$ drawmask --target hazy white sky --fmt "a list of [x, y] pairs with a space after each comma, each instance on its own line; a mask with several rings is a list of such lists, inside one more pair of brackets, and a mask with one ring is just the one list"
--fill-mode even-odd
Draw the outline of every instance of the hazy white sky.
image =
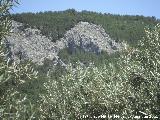
[[99, 12], [106, 13], [119, 14], [138, 15], [151, 16], [155, 16], [160, 19], [160, 0], [21, 0], [19, 5], [13, 9], [12, 13], [31, 12], [50, 11], [54, 11], [65, 10], [71, 8], [73, 8], [79, 11], [84, 10], [94, 11]]

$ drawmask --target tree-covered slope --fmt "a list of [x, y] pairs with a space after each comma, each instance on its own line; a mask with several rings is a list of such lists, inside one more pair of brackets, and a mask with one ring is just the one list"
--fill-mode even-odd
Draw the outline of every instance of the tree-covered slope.
[[51, 37], [54, 42], [59, 39], [64, 35], [66, 31], [71, 29], [73, 27], [79, 22], [82, 21], [96, 24], [101, 25], [105, 30], [111, 37], [112, 38], [118, 41], [120, 40], [120, 41], [124, 40], [133, 45], [144, 35], [144, 27], [148, 26], [151, 27], [156, 24], [158, 22], [155, 17], [134, 16], [125, 15], [123, 16], [120, 15], [104, 14], [93, 12], [86, 11], [78, 12], [73, 9], [69, 9], [65, 11], [53, 12], [50, 11], [46, 12], [32, 13], [28, 13], [16, 14], [12, 15], [13, 19], [19, 22], [25, 23], [27, 28], [27, 25], [40, 29], [45, 36]]

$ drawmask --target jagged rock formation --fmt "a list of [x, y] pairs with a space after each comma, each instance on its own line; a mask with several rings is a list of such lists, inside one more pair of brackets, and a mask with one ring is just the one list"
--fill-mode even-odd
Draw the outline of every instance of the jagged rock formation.
[[59, 58], [57, 55], [59, 50], [64, 48], [67, 47], [72, 50], [77, 46], [86, 51], [97, 53], [97, 54], [101, 52], [102, 50], [107, 52], [110, 54], [121, 49], [122, 48], [122, 44], [116, 42], [110, 38], [108, 34], [106, 34], [105, 30], [100, 26], [86, 22], [81, 22], [71, 29], [71, 30], [67, 31], [63, 38], [62, 38], [55, 43], [51, 42], [51, 40], [45, 36], [42, 35], [40, 30], [31, 28], [25, 28], [23, 24], [18, 22], [12, 21], [12, 27], [13, 25], [11, 36], [7, 36], [6, 45], [7, 47], [10, 51], [8, 55], [11, 58], [15, 61], [17, 61], [17, 62], [21, 60], [29, 59], [38, 64], [43, 64], [44, 59], [49, 59], [54, 61], [55, 65], [60, 61], [63, 65], [63, 61], [59, 60]]
[[99, 25], [91, 24], [87, 22], [79, 22], [75, 27], [70, 30], [66, 32], [65, 37], [61, 39], [65, 42], [66, 47], [70, 47], [68, 48], [73, 49], [77, 46], [78, 46], [86, 51], [97, 53], [97, 54], [101, 52], [102, 51], [106, 51], [110, 54], [121, 49], [122, 49], [122, 44], [118, 43], [117, 43], [112, 39], [110, 38], [108, 34], [106, 34], [105, 30]]
[[48, 38], [42, 35], [38, 29], [24, 28], [23, 24], [18, 22], [13, 21], [12, 23], [13, 29], [12, 27], [12, 32], [10, 36], [7, 36], [7, 43], [11, 50], [11, 55], [10, 57], [16, 61], [24, 60], [25, 59], [29, 59], [39, 64], [42, 64], [45, 58], [50, 59], [54, 59], [57, 54], [57, 49], [55, 49], [59, 46], [55, 46], [55, 44], [51, 42]]

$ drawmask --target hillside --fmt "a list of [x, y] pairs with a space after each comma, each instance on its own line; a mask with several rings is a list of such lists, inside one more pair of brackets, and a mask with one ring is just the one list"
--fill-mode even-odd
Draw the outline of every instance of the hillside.
[[[154, 25], [158, 22], [154, 17], [132, 16], [123, 16], [90, 12], [85, 11], [81, 12], [77, 12], [72, 9], [61, 12], [49, 12], [33, 14], [34, 13], [28, 13], [13, 15], [14, 20], [11, 20], [9, 11], [18, 1], [2, 0], [0, 3], [0, 27], [0, 110], [0, 119], [5, 120], [11, 119], [16, 120], [95, 120], [103, 119], [112, 120], [117, 119], [121, 120], [150, 119], [160, 119], [160, 30], [160, 24]], [[129, 42], [124, 44], [123, 40]], [[140, 36], [143, 36], [140, 40]]]
[[65, 11], [58, 11], [52, 12], [50, 11], [46, 12], [32, 13], [28, 13], [16, 14], [12, 15], [13, 19], [19, 22], [23, 23], [27, 26], [28, 25], [34, 27], [32, 28], [37, 28], [41, 30], [43, 35], [45, 35], [50, 38], [52, 38], [53, 43], [63, 37], [67, 30], [69, 30], [81, 21], [86, 22], [93, 23], [98, 25], [102, 25], [102, 26], [107, 33], [108, 34], [109, 34], [111, 38], [116, 40], [117, 41], [126, 41], [131, 45], [135, 45], [141, 38], [144, 34], [144, 30], [145, 26], [152, 27], [158, 23], [158, 20], [154, 17], [134, 16], [125, 15], [123, 16], [120, 15], [104, 14], [93, 12], [86, 11], [78, 12], [73, 9], [69, 9]]
[[[43, 65], [44, 60], [48, 59], [48, 60], [52, 61], [55, 65], [58, 63], [61, 58], [64, 58], [63, 52], [60, 52], [67, 49], [68, 55], [69, 57], [73, 54], [78, 55], [76, 54], [80, 51], [84, 51], [83, 54], [88, 53], [88, 55], [93, 54], [98, 57], [100, 54], [104, 53], [108, 54], [112, 54], [121, 50], [123, 47], [122, 43], [118, 43], [114, 40], [110, 38], [110, 37], [101, 26], [100, 26], [86, 22], [80, 22], [68, 31], [66, 31], [65, 36], [61, 38], [55, 42], [51, 42], [50, 38], [47, 37], [41, 34], [41, 31], [35, 28], [27, 27], [29, 28], [24, 28], [25, 25], [19, 22], [13, 21], [12, 22], [12, 33], [8, 36], [6, 38], [5, 43], [7, 48], [9, 52], [7, 56], [14, 61], [19, 63], [20, 61], [29, 60], [40, 65]], [[85, 60], [81, 60], [84, 62], [88, 61], [87, 59], [83, 59]], [[81, 55], [82, 58], [85, 55]], [[91, 62], [95, 62], [94, 60]]]

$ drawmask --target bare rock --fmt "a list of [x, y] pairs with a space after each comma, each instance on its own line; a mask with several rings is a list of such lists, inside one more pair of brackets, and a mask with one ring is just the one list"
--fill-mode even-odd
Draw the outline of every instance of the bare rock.
[[[109, 53], [110, 54], [121, 50], [123, 46], [122, 45], [121, 43], [117, 43], [106, 34], [105, 30], [99, 25], [92, 24], [87, 22], [81, 22], [79, 23], [74, 27], [70, 30], [65, 33], [64, 37], [59, 40], [58, 39], [56, 43], [51, 42], [51, 40], [45, 36], [41, 34], [41, 31], [37, 29], [30, 28], [30, 27], [18, 22], [14, 21], [12, 21], [12, 32], [7, 38], [5, 41], [7, 47], [10, 51], [8, 55], [15, 61], [18, 62], [28, 59], [37, 64], [42, 65], [45, 59], [54, 60], [54, 63], [58, 63], [58, 61], [60, 61], [58, 56], [57, 55], [60, 49], [67, 47], [71, 50], [73, 51], [77, 46], [86, 51], [97, 53], [97, 54], [101, 52], [101, 51], [105, 51]], [[62, 60], [61, 63], [63, 62]]]
[[70, 30], [66, 32], [65, 37], [61, 39], [65, 43], [66, 47], [68, 47], [72, 49], [74, 46], [78, 46], [86, 51], [88, 51], [96, 53], [100, 53], [101, 51], [105, 51], [109, 53], [110, 54], [117, 51], [121, 50], [122, 46], [122, 44], [114, 42], [116, 41], [112, 39], [111, 39], [108, 34], [106, 34], [105, 30], [99, 25], [92, 24], [87, 22], [79, 22], [75, 27]]

